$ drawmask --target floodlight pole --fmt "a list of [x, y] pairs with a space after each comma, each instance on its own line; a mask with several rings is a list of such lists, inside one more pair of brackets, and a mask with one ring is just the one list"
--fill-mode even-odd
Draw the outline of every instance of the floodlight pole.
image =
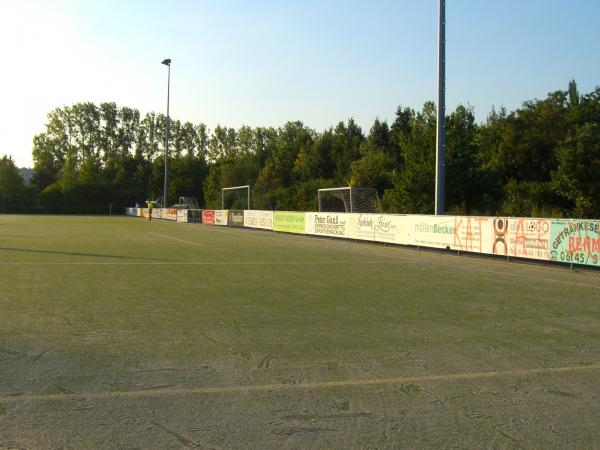
[[165, 170], [164, 175], [163, 205], [166, 208], [168, 205], [167, 197], [168, 191], [168, 166], [169, 142], [170, 120], [169, 112], [170, 94], [170, 73], [171, 59], [166, 59], [161, 62], [168, 67], [168, 82], [167, 105], [166, 132], [165, 141], [165, 157], [164, 166]]
[[436, 166], [435, 201], [435, 215], [445, 215], [445, 147], [446, 143], [445, 116], [446, 105], [445, 104], [446, 50], [446, 34], [445, 30], [446, 24], [446, 0], [439, 0], [439, 30], [438, 53], [438, 102], [437, 107]]

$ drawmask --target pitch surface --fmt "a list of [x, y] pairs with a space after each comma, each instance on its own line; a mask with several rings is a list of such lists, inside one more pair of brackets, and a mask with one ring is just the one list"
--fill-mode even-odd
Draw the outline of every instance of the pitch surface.
[[225, 449], [500, 447], [592, 448], [600, 443], [600, 274], [422, 252], [405, 249], [244, 230], [125, 218], [0, 216], [0, 448], [181, 448]]

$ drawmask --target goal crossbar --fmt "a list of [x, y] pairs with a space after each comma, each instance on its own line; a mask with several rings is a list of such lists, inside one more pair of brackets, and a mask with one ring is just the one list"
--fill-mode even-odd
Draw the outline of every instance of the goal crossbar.
[[237, 190], [246, 189], [247, 191], [247, 201], [248, 209], [250, 209], [250, 187], [249, 185], [245, 185], [243, 186], [239, 186], [222, 188], [222, 208], [220, 209], [225, 209], [224, 205], [225, 199], [225, 193], [226, 191]]
[[[326, 188], [318, 189], [318, 203], [319, 211], [324, 211], [323, 198], [322, 194], [331, 193], [342, 200], [345, 212], [376, 212], [380, 213], [382, 211], [377, 191], [375, 188], [351, 187], [338, 187], [336, 188]], [[370, 194], [371, 199], [367, 201], [368, 207], [361, 206], [361, 202], [364, 202], [364, 198], [365, 194]]]

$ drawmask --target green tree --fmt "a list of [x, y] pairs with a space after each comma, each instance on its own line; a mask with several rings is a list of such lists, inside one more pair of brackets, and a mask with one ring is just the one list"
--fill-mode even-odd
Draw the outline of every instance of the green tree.
[[22, 198], [25, 191], [25, 185], [17, 167], [11, 157], [4, 155], [0, 160], [0, 207], [4, 208], [8, 206], [16, 205], [24, 198]]

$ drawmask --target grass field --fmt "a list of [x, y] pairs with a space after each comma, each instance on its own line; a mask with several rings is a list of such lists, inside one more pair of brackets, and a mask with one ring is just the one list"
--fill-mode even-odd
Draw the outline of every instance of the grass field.
[[254, 231], [127, 218], [0, 216], [0, 448], [133, 448], [272, 449], [496, 448], [600, 448], [600, 274], [416, 251], [407, 249]]

